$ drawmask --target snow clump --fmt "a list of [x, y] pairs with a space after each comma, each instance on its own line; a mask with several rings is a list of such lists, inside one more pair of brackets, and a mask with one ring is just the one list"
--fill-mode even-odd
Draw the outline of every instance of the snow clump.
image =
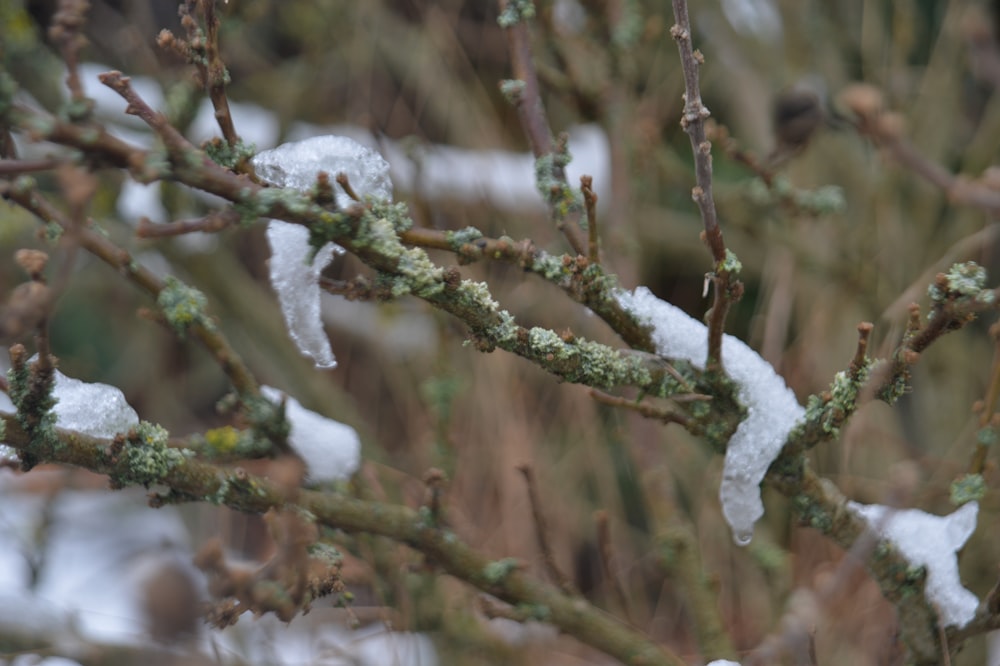
[[[723, 337], [722, 356], [726, 372], [738, 384], [738, 398], [747, 409], [747, 416], [738, 427], [727, 447], [720, 490], [723, 513], [732, 530], [737, 544], [746, 545], [752, 540], [754, 523], [764, 514], [759, 486], [768, 468], [779, 453], [789, 433], [805, 412], [793, 393], [772, 366], [742, 341], [729, 335]], [[638, 287], [632, 292], [619, 292], [618, 299], [622, 306], [641, 320], [653, 326], [653, 340], [661, 356], [686, 360], [703, 369], [708, 353], [707, 327], [675, 306], [659, 299], [647, 287]]]
[[273, 387], [261, 386], [263, 397], [278, 405], [284, 397], [286, 416], [291, 427], [287, 442], [308, 466], [308, 479], [316, 484], [347, 479], [356, 472], [360, 464], [360, 440], [355, 430], [349, 426], [306, 409], [296, 400]]
[[851, 501], [847, 503], [848, 508], [860, 515], [879, 536], [891, 542], [911, 564], [925, 567], [927, 571], [926, 595], [939, 612], [942, 625], [963, 628], [974, 618], [979, 602], [977, 596], [962, 585], [959, 575], [957, 554], [976, 529], [979, 502], [968, 502], [947, 516], [938, 516], [914, 509], [900, 509], [879, 505], [865, 505]]
[[[284, 317], [292, 339], [303, 354], [313, 359], [317, 368], [331, 368], [337, 365], [321, 320], [319, 276], [335, 255], [344, 253], [335, 243], [328, 243], [313, 256], [306, 227], [271, 219], [267, 234], [272, 253], [270, 264], [270, 281], [278, 295]], [[252, 163], [258, 176], [272, 185], [307, 192], [315, 186], [318, 172], [326, 172], [332, 180], [340, 173], [345, 173], [357, 195], [391, 199], [392, 189], [388, 164], [379, 154], [349, 138], [338, 136], [318, 136], [306, 140], [283, 144], [274, 149], [261, 152], [253, 158]], [[339, 186], [334, 186], [337, 205], [348, 207], [353, 201]]]

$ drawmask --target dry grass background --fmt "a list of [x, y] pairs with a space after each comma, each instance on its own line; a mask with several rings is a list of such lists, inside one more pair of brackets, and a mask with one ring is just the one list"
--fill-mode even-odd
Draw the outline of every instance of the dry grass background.
[[[684, 433], [594, 403], [584, 387], [564, 385], [503, 351], [484, 355], [462, 345], [463, 330], [447, 316], [406, 301], [382, 306], [366, 330], [330, 330], [339, 369], [317, 373], [292, 350], [262, 271], [267, 252], [261, 229], [225, 232], [209, 255], [191, 255], [172, 241], [156, 244], [207, 295], [227, 334], [265, 383], [287, 387], [306, 405], [357, 426], [386, 496], [416, 503], [424, 491], [419, 479], [430, 466], [447, 471], [450, 518], [460, 535], [495, 557], [516, 556], [544, 576], [523, 478], [516, 466], [529, 462], [535, 471], [560, 566], [597, 602], [689, 655], [695, 654], [689, 606], [655, 542], [654, 525], [669, 524], [694, 534], [736, 647], [747, 650], [773, 629], [795, 587], [824, 588], [843, 555], [816, 533], [798, 526], [786, 500], [765, 494], [768, 511], [750, 548], [735, 548], [718, 509], [720, 459]], [[801, 398], [824, 389], [853, 353], [858, 321], [875, 322], [875, 351], [884, 356], [901, 334], [909, 300], [924, 300], [930, 276], [958, 260], [977, 260], [998, 276], [996, 221], [979, 210], [950, 204], [947, 195], [891, 161], [852, 131], [827, 129], [781, 171], [796, 188], [840, 185], [847, 205], [842, 213], [814, 216], [752, 199], [751, 172], [715, 150], [717, 197], [728, 245], [742, 259], [747, 292], [726, 329], [765, 353]], [[232, 0], [224, 10], [223, 51], [232, 73], [231, 99], [260, 104], [279, 114], [282, 123], [358, 124], [395, 139], [527, 151], [514, 113], [498, 93], [497, 82], [511, 75], [494, 3], [460, 0], [374, 0], [359, 2]], [[969, 36], [996, 26], [995, 7], [968, 1], [866, 0], [832, 3], [780, 0], [781, 36], [767, 39], [732, 29], [717, 1], [692, 3], [697, 45], [704, 53], [703, 93], [713, 114], [744, 146], [764, 155], [774, 144], [769, 111], [776, 93], [809, 75], [821, 77], [832, 94], [851, 81], [863, 80], [882, 88], [890, 107], [903, 113], [914, 145], [949, 169], [975, 176], [995, 161], [1000, 143], [1000, 96], [974, 69]], [[578, 34], [558, 30], [551, 20], [552, 3], [541, 2], [535, 45], [552, 124], [557, 131], [582, 122], [599, 123], [609, 135], [615, 173], [601, 223], [606, 256], [627, 288], [641, 283], [698, 317], [708, 305], [700, 294], [710, 255], [698, 244], [699, 221], [689, 195], [693, 180], [689, 145], [679, 126], [682, 84], [667, 2], [589, 2], [591, 17]], [[894, 408], [869, 403], [837, 443], [814, 452], [813, 465], [854, 499], [875, 503], [901, 491], [912, 506], [945, 513], [949, 483], [968, 463], [977, 426], [970, 407], [984, 393], [993, 352], [984, 321], [938, 342], [920, 361], [911, 392]], [[134, 318], [142, 299], [94, 261], [82, 259], [53, 322], [55, 349], [67, 374], [119, 385], [142, 416], [181, 434], [218, 424], [212, 405], [226, 392], [225, 380], [199, 351]], [[400, 573], [395, 587], [371, 598], [391, 603], [398, 626], [434, 631], [449, 663], [603, 663], [601, 658], [566, 640], [506, 650], [476, 636], [464, 610], [475, 607], [475, 594], [443, 580], [445, 612], [421, 604], [428, 591]], [[820, 664], [888, 664], [894, 617], [873, 583], [860, 573], [839, 584], [815, 636]], [[171, 1], [96, 3], [94, 24], [90, 57], [131, 74], [155, 76], [170, 87], [185, 78], [186, 69], [155, 52], [151, 38], [173, 14]], [[467, 276], [489, 278], [502, 305], [531, 324], [614, 342], [608, 330], [555, 290], [506, 265], [463, 267]], [[399, 191], [420, 224], [452, 230], [474, 225], [488, 235], [531, 239], [551, 251], [565, 249], [543, 215], [508, 215], [484, 202], [423, 201]], [[999, 553], [993, 468], [978, 530], [961, 562], [966, 585], [981, 596], [993, 585]], [[13, 69], [57, 67], [26, 26], [10, 24], [5, 56]], [[616, 576], [627, 594], [624, 610], [599, 570], [594, 514], [609, 514]], [[605, 11], [636, 6], [636, 44], [620, 52], [609, 47]], [[96, 216], [124, 246], [142, 249], [113, 209], [115, 182], [110, 176]], [[0, 239], [3, 250], [30, 244], [34, 223], [5, 210]], [[179, 216], [198, 207], [185, 193], [165, 187], [166, 205]], [[36, 97], [51, 100], [59, 74], [36, 77]], [[984, 663], [983, 639], [972, 641], [957, 663]], [[214, 509], [200, 509], [196, 531], [210, 533], [221, 518]], [[364, 270], [348, 258], [332, 270], [347, 279]], [[13, 267], [0, 262], [0, 279], [10, 286], [20, 279]], [[26, 3], [37, 21], [51, 11], [43, 1]], [[401, 327], [411, 335], [407, 345], [388, 333]], [[228, 523], [235, 542], [245, 528]]]

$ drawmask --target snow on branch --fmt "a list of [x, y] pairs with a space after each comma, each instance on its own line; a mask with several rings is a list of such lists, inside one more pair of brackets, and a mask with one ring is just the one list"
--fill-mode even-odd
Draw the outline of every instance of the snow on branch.
[[943, 626], [965, 627], [974, 617], [979, 603], [978, 598], [961, 584], [958, 567], [957, 551], [961, 550], [976, 528], [979, 505], [976, 501], [968, 502], [947, 516], [937, 516], [914, 509], [900, 509], [879, 505], [865, 505], [851, 501], [847, 503], [848, 508], [859, 514], [878, 535], [892, 543], [911, 564], [925, 567], [927, 572], [926, 587], [927, 598], [937, 608]]
[[360, 440], [356, 431], [349, 426], [306, 409], [298, 401], [275, 388], [261, 385], [261, 393], [270, 401], [278, 405], [284, 398], [286, 417], [291, 427], [287, 442], [306, 464], [310, 482], [325, 483], [349, 478], [360, 467]]
[[[727, 446], [720, 492], [724, 516], [732, 529], [736, 543], [746, 546], [752, 538], [754, 524], [763, 514], [759, 485], [772, 461], [777, 457], [789, 433], [805, 412], [793, 393], [770, 364], [743, 342], [726, 334], [723, 339], [723, 353], [727, 374], [738, 384], [738, 397], [748, 412]], [[654, 327], [653, 338], [658, 353], [665, 357], [686, 360], [703, 369], [708, 350], [707, 327], [675, 306], [659, 299], [646, 287], [638, 287], [632, 292], [620, 292], [618, 298], [623, 307]]]
[[[270, 280], [277, 294], [290, 335], [303, 354], [312, 358], [318, 368], [331, 368], [337, 365], [320, 317], [320, 298], [319, 275], [336, 254], [343, 254], [343, 248], [329, 242], [317, 251], [309, 245], [309, 231], [304, 227], [271, 219], [267, 233], [272, 252], [270, 264]], [[389, 178], [389, 165], [380, 155], [349, 138], [338, 136], [318, 136], [306, 140], [283, 144], [275, 149], [263, 151], [253, 158], [252, 163], [258, 176], [272, 185], [307, 192], [316, 186], [318, 174], [323, 172], [330, 176], [345, 174], [355, 194], [387, 199], [392, 197], [392, 184]], [[335, 193], [337, 206], [345, 209], [353, 201], [346, 191], [338, 189]]]

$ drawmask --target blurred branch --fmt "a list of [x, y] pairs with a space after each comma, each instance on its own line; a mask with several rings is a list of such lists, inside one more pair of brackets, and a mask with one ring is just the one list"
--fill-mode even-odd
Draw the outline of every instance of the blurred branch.
[[[531, 47], [527, 20], [535, 14], [533, 6], [524, 0], [499, 0], [501, 26], [505, 28], [515, 81], [504, 82], [505, 92], [514, 105], [535, 157], [537, 184], [550, 207], [550, 214], [557, 227], [564, 235], [576, 254], [587, 256], [587, 242], [577, 222], [579, 215], [564, 169], [566, 158], [565, 146], [554, 141], [541, 96], [537, 73]], [[531, 10], [521, 9], [522, 5], [531, 6]]]
[[[638, 632], [575, 595], [569, 595], [554, 586], [533, 578], [505, 561], [492, 561], [459, 540], [454, 533], [429, 524], [417, 511], [401, 506], [362, 500], [339, 494], [304, 490], [296, 491], [294, 501], [289, 500], [288, 489], [267, 479], [249, 474], [239, 468], [232, 470], [197, 461], [182, 455], [154, 478], [147, 478], [148, 485], [165, 485], [173, 497], [194, 501], [212, 501], [240, 511], [263, 514], [273, 509], [297, 509], [315, 517], [317, 524], [348, 532], [380, 535], [408, 545], [424, 554], [445, 572], [509, 603], [534, 607], [540, 616], [579, 640], [625, 662], [682, 666], [685, 662]], [[46, 460], [83, 467], [95, 472], [109, 475], [113, 483], [127, 485], [132, 475], [127, 456], [114, 456], [108, 441], [74, 432], [56, 429], [57, 440], [42, 457]], [[13, 415], [0, 414], [6, 428], [6, 442], [20, 451], [36, 446]], [[154, 504], [164, 499], [154, 497]]]
[[569, 595], [579, 595], [569, 578], [560, 569], [556, 561], [550, 542], [548, 524], [546, 519], [533, 470], [529, 464], [525, 463], [517, 468], [524, 478], [531, 508], [536, 539], [547, 571], [550, 577], [562, 591]]
[[995, 215], [1000, 213], [1000, 171], [995, 168], [988, 169], [979, 179], [971, 179], [953, 174], [946, 168], [921, 154], [906, 137], [905, 122], [902, 115], [885, 109], [882, 93], [878, 88], [867, 84], [853, 84], [842, 91], [839, 97], [841, 103], [855, 114], [855, 127], [859, 134], [870, 139], [900, 164], [944, 191], [951, 203], [976, 207]]
[[[130, 253], [114, 244], [111, 240], [89, 228], [77, 229], [80, 246], [116, 270], [119, 274], [154, 298], [158, 298], [166, 286], [165, 282], [135, 260]], [[200, 321], [192, 321], [188, 330], [208, 350], [241, 395], [256, 395], [258, 391], [256, 379], [219, 329]], [[0, 195], [18, 204], [38, 217], [43, 222], [55, 224], [68, 231], [74, 230], [73, 222], [42, 196], [30, 180], [19, 179], [12, 184], [0, 180]]]

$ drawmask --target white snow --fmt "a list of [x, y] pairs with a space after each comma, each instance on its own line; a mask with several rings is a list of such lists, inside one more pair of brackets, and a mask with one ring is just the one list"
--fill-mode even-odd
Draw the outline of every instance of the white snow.
[[[355, 429], [306, 409], [296, 400], [289, 396], [286, 400], [286, 416], [290, 424], [289, 444], [308, 466], [308, 477], [312, 482], [320, 483], [348, 479], [360, 466], [360, 441]], [[270, 402], [279, 403], [286, 394], [272, 387], [262, 385], [261, 392]]]
[[[305, 140], [283, 144], [274, 149], [262, 151], [253, 158], [252, 162], [258, 176], [273, 185], [306, 191], [315, 186], [318, 172], [325, 171], [332, 181], [338, 173], [345, 173], [358, 196], [370, 195], [379, 198], [392, 198], [392, 184], [389, 178], [389, 165], [378, 153], [349, 138], [340, 136], [317, 136]], [[335, 185], [338, 205], [345, 207], [353, 202], [344, 191]]]
[[110, 438], [119, 433], [123, 433], [139, 423], [138, 415], [132, 407], [128, 405], [121, 390], [113, 386], [99, 383], [88, 383], [68, 377], [56, 370], [53, 394], [58, 400], [53, 409], [58, 427], [70, 429], [96, 437]]
[[734, 29], [741, 34], [753, 36], [765, 41], [774, 41], [781, 38], [783, 29], [781, 15], [773, 0], [723, 0], [722, 7], [724, 15]]
[[706, 665], [708, 666], [741, 666], [738, 662], [727, 660], [716, 660]]
[[897, 509], [880, 505], [865, 505], [851, 501], [847, 503], [848, 508], [860, 515], [879, 536], [892, 542], [909, 562], [927, 569], [926, 596], [939, 611], [941, 624], [963, 628], [974, 618], [979, 602], [977, 596], [962, 586], [959, 575], [957, 553], [976, 529], [979, 502], [969, 502], [947, 516], [938, 516], [914, 509]]
[[[764, 514], [759, 486], [769, 466], [779, 453], [790, 431], [805, 413], [794, 394], [770, 364], [743, 342], [726, 334], [723, 339], [722, 360], [727, 373], [738, 385], [738, 398], [747, 410], [747, 416], [738, 427], [727, 447], [720, 490], [723, 513], [733, 531], [736, 544], [745, 545], [752, 540], [754, 523]], [[659, 353], [665, 357], [684, 359], [703, 369], [707, 354], [707, 327], [678, 308], [659, 299], [644, 287], [638, 287], [632, 292], [618, 292], [619, 302], [636, 316], [654, 327], [653, 339]]]
[[[308, 242], [308, 230], [304, 227], [271, 219], [268, 229], [268, 237], [272, 250], [270, 273], [272, 285], [277, 293], [290, 335], [302, 353], [312, 358], [318, 368], [331, 368], [337, 365], [321, 321], [319, 275], [335, 254], [344, 252], [338, 245], [328, 243], [317, 252], [310, 264], [309, 258], [312, 251]], [[349, 138], [338, 136], [319, 136], [297, 142], [288, 143], [256, 155], [252, 161], [258, 176], [274, 185], [306, 191], [315, 186], [318, 172], [325, 171], [332, 181], [339, 172], [346, 174], [355, 192], [360, 196], [370, 195], [381, 198], [391, 198], [392, 192], [388, 163], [377, 153]], [[338, 205], [345, 207], [351, 205], [351, 199], [339, 186], [334, 185]]]
[[[56, 369], [52, 396], [58, 399], [52, 410], [56, 417], [56, 426], [96, 437], [111, 438], [116, 434], [126, 432], [139, 423], [138, 415], [126, 401], [123, 393], [116, 387], [99, 383], [87, 383], [67, 376]], [[12, 414], [17, 411], [6, 393], [0, 393], [0, 411]], [[0, 441], [0, 458], [17, 459], [16, 450], [6, 446]], [[37, 359], [37, 353], [30, 359], [31, 363]]]

